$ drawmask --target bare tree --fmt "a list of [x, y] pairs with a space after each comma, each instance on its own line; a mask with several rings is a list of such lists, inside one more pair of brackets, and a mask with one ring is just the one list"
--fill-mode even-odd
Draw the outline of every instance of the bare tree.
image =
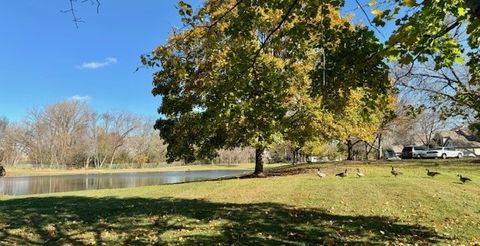
[[139, 163], [156, 162], [165, 162], [166, 147], [158, 136], [158, 132], [153, 129], [153, 120], [142, 118], [126, 112], [97, 114], [91, 110], [85, 102], [73, 100], [68, 100], [53, 104], [41, 109], [31, 111], [22, 125], [9, 123], [6, 119], [0, 117], [0, 161], [10, 164], [15, 164], [27, 156], [30, 161], [38, 165], [43, 164], [61, 166], [71, 166], [89, 168], [91, 163], [96, 167], [103, 167], [108, 162], [111, 168], [116, 161], [122, 161]]
[[392, 69], [392, 76], [396, 81], [401, 93], [415, 101], [417, 106], [421, 105], [441, 112], [443, 117], [455, 117], [459, 116], [469, 120], [471, 124], [480, 123], [480, 85], [476, 82], [472, 82], [472, 77], [467, 66], [462, 64], [456, 64], [441, 69], [437, 69], [434, 62], [429, 62], [420, 64], [413, 63], [409, 66], [394, 66]]
[[213, 161], [217, 163], [228, 164], [250, 163], [254, 158], [255, 150], [251, 148], [235, 148], [233, 149], [224, 149], [217, 151], [217, 155], [218, 155]]
[[95, 153], [94, 162], [96, 167], [102, 167], [108, 159], [111, 167], [113, 165], [116, 155], [121, 147], [125, 144], [126, 139], [137, 129], [141, 126], [139, 118], [129, 113], [118, 113], [114, 114], [110, 113], [105, 113], [96, 117], [91, 128], [93, 128], [92, 136], [94, 137], [95, 148], [94, 153]]
[[8, 120], [7, 119], [3, 117], [4, 118], [0, 118], [0, 164], [3, 160], [5, 155], [5, 141], [6, 129], [8, 124]]
[[423, 144], [427, 146], [433, 145], [434, 143], [433, 139], [436, 133], [440, 131], [445, 129], [447, 125], [446, 119], [442, 118], [440, 113], [437, 111], [428, 110], [423, 112], [416, 118], [415, 131], [416, 134]]
[[5, 131], [0, 141], [2, 146], [3, 152], [3, 160], [5, 164], [10, 165], [15, 165], [19, 162], [24, 159], [25, 155], [25, 146], [23, 141], [25, 134], [25, 128], [17, 124], [11, 123], [6, 126]]
[[37, 164], [41, 164], [72, 165], [83, 159], [85, 155], [84, 150], [87, 140], [85, 137], [89, 120], [90, 110], [87, 105], [83, 102], [75, 100], [68, 100], [51, 105], [42, 110], [35, 110], [31, 112], [26, 122], [27, 133], [25, 139], [27, 148], [31, 157]]
[[139, 119], [139, 127], [135, 129], [125, 141], [125, 149], [128, 154], [131, 158], [131, 161], [141, 165], [147, 163], [156, 163], [165, 162], [166, 146], [163, 142], [159, 137], [159, 132], [152, 127], [155, 121], [154, 119], [147, 118]]

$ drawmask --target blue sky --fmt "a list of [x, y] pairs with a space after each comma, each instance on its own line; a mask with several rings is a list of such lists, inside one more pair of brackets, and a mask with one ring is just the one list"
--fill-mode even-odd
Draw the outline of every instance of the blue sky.
[[[151, 78], [152, 70], [142, 69], [135, 71], [140, 64], [139, 59], [140, 55], [148, 52], [159, 45], [163, 44], [174, 26], [180, 27], [180, 23], [175, 6], [178, 0], [144, 0], [140, 1], [126, 0], [119, 1], [103, 0], [99, 14], [96, 13], [96, 8], [87, 3], [79, 4], [77, 13], [86, 23], [80, 23], [77, 30], [70, 14], [60, 12], [69, 8], [69, 0], [17, 0], [15, 1], [0, 1], [0, 116], [4, 116], [13, 121], [20, 121], [31, 109], [40, 107], [66, 99], [77, 98], [88, 100], [93, 109], [99, 112], [116, 111], [128, 111], [147, 116], [156, 116], [156, 110], [161, 100], [151, 95]], [[355, 7], [351, 5], [346, 9]]]
[[71, 20], [72, 15], [60, 12], [68, 8], [68, 0], [46, 1], [32, 0], [0, 1], [0, 114], [14, 121], [22, 119], [28, 111], [35, 107], [41, 107], [62, 100], [74, 97], [87, 98], [94, 109], [100, 112], [111, 111], [129, 111], [144, 115], [155, 115], [160, 100], [151, 96], [151, 70], [142, 69], [135, 73], [136, 68], [140, 65], [139, 56], [151, 50], [165, 41], [173, 26], [180, 26], [175, 7], [176, 1], [145, 0], [141, 1], [121, 1], [103, 0], [99, 14], [88, 3], [79, 6], [78, 13], [84, 20], [77, 29]]

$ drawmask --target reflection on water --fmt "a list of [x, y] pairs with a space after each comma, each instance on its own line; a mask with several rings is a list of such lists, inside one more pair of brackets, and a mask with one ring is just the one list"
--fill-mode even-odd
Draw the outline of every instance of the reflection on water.
[[244, 170], [210, 170], [208, 171], [162, 172], [148, 173], [125, 173], [103, 174], [67, 175], [60, 176], [18, 177], [6, 177], [0, 178], [0, 194], [7, 195], [22, 195], [72, 191], [87, 190], [121, 188], [144, 186], [176, 183], [212, 179], [221, 177], [238, 175], [248, 172]]

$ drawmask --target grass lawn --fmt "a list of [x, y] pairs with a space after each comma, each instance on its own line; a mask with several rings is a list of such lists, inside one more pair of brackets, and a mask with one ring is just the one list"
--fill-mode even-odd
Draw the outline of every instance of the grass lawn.
[[[238, 179], [171, 185], [51, 194], [47, 195], [0, 198], [0, 244], [10, 245], [41, 244], [159, 244], [202, 245], [230, 244], [245, 245], [298, 245], [389, 244], [393, 245], [412, 244], [474, 244], [480, 242], [480, 163], [472, 163], [465, 161], [428, 161], [424, 162], [404, 162], [392, 163], [404, 174], [395, 178], [390, 175], [390, 164], [363, 164], [359, 163], [319, 164], [280, 167], [270, 170], [270, 177], [254, 179]], [[470, 184], [460, 184], [456, 176], [457, 172], [466, 175], [474, 180]], [[347, 167], [352, 174], [344, 179], [332, 176]], [[321, 167], [328, 175], [323, 180], [316, 176], [313, 168]], [[442, 174], [434, 178], [426, 177], [426, 166]], [[354, 176], [354, 171], [359, 166], [366, 175], [363, 179]]]

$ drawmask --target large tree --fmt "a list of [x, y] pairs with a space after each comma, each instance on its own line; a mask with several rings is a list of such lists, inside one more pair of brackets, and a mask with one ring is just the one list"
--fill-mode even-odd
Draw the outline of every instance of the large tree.
[[375, 102], [386, 93], [388, 87], [387, 68], [379, 54], [382, 47], [373, 34], [365, 28], [352, 26], [348, 20], [338, 16], [341, 1], [317, 1], [295, 0], [291, 1], [209, 0], [195, 13], [187, 3], [180, 2], [179, 10], [185, 24], [184, 28], [174, 31], [166, 44], [157, 48], [149, 55], [142, 57], [144, 65], [158, 68], [153, 77], [153, 94], [162, 97], [162, 103], [159, 109], [161, 116], [155, 126], [168, 145], [167, 154], [170, 161], [179, 160], [192, 161], [198, 158], [214, 158], [217, 149], [251, 146], [256, 149], [255, 174], [260, 175], [263, 171], [262, 152], [280, 136], [284, 137], [301, 145], [310, 137], [335, 137], [329, 125], [335, 124], [334, 116], [347, 104], [351, 89], [360, 88], [365, 92], [364, 103], [372, 107], [377, 106]]

